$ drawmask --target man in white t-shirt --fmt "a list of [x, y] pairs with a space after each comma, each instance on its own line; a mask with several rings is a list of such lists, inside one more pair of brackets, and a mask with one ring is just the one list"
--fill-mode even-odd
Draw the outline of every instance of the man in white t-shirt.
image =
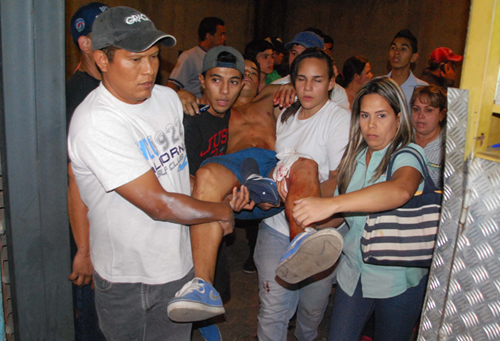
[[[174, 323], [167, 318], [167, 303], [187, 280], [193, 278], [193, 269], [188, 224], [218, 221], [226, 232], [233, 229], [233, 216], [229, 203], [208, 203], [190, 198], [190, 183], [182, 122], [182, 107], [177, 95], [171, 89], [153, 84], [159, 67], [158, 55], [160, 43], [168, 47], [175, 45], [175, 38], [157, 30], [146, 15], [127, 7], [115, 7], [103, 13], [94, 21], [92, 38], [95, 60], [102, 74], [102, 84], [89, 95], [75, 111], [69, 130], [68, 147], [76, 180], [83, 200], [89, 210], [88, 217], [90, 224], [90, 253], [94, 268], [96, 306], [101, 329], [108, 340], [190, 340], [191, 325]], [[210, 299], [217, 301], [210, 287], [206, 287]]]
[[202, 98], [202, 87], [198, 77], [201, 73], [204, 56], [211, 48], [225, 44], [226, 38], [226, 33], [225, 24], [222, 19], [215, 17], [208, 17], [201, 20], [198, 30], [199, 45], [181, 53], [175, 66], [170, 75], [167, 86], [173, 89], [177, 92], [180, 90], [186, 90], [193, 94], [198, 98]]

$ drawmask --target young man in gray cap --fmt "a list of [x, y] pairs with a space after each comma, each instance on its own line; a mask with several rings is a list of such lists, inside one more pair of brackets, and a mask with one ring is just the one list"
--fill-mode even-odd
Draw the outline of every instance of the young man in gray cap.
[[193, 277], [189, 231], [185, 224], [218, 222], [227, 233], [233, 230], [232, 211], [228, 203], [208, 203], [191, 198], [189, 173], [184, 141], [181, 103], [173, 90], [153, 84], [159, 67], [159, 43], [171, 48], [175, 43], [175, 38], [157, 30], [146, 15], [128, 7], [115, 7], [105, 12], [96, 19], [93, 29], [94, 58], [102, 74], [102, 84], [88, 96], [76, 110], [70, 126], [68, 148], [78, 186], [83, 200], [89, 209], [91, 256], [94, 268], [96, 306], [102, 331], [108, 340], [190, 340], [191, 324], [176, 324], [167, 318], [167, 303], [182, 286]]
[[200, 103], [201, 107], [209, 105], [208, 109], [197, 116], [184, 116], [185, 138], [189, 163], [190, 173], [193, 177], [203, 161], [212, 156], [224, 155], [227, 149], [230, 109], [238, 96], [243, 86], [243, 79], [245, 72], [245, 62], [241, 53], [232, 47], [218, 46], [208, 51], [204, 59], [199, 80], [204, 91]]
[[[235, 48], [223, 46], [218, 46], [211, 49], [206, 53], [202, 64], [201, 73], [198, 78], [203, 90], [203, 95], [200, 101], [200, 108], [209, 105], [208, 109], [195, 116], [185, 116], [183, 122], [185, 133], [185, 141], [189, 164], [190, 174], [194, 176], [203, 161], [211, 157], [225, 154], [228, 143], [228, 127], [231, 114], [231, 108], [243, 86], [243, 77], [245, 73], [245, 62], [242, 55]], [[217, 268], [214, 280], [214, 286], [219, 293], [222, 301], [230, 300], [230, 277], [226, 244], [224, 240], [220, 245], [217, 257]], [[221, 340], [220, 333], [215, 324], [209, 324], [199, 329], [203, 337], [207, 340]]]

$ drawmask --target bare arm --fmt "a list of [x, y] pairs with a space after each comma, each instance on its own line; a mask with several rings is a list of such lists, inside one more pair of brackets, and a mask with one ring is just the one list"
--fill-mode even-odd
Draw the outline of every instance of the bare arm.
[[401, 206], [411, 199], [415, 193], [422, 177], [419, 171], [412, 167], [406, 166], [398, 169], [394, 174], [391, 180], [375, 184], [357, 191], [329, 198], [308, 198], [296, 201], [296, 205], [293, 212], [294, 219], [302, 226], [307, 226], [315, 222], [321, 221], [328, 218], [337, 213], [348, 212], [378, 212], [396, 208]]
[[[325, 198], [329, 198], [334, 196], [335, 189], [337, 185], [337, 177], [338, 171], [329, 171], [329, 180], [325, 181], [320, 184], [321, 197]], [[337, 227], [342, 224], [344, 220], [343, 216], [339, 215], [340, 214], [335, 214], [334, 216], [327, 219], [318, 223], [320, 224], [316, 227], [320, 229], [327, 227]]]
[[337, 171], [335, 170], [329, 172], [329, 176], [328, 180], [325, 181], [320, 184], [321, 197], [325, 198], [328, 197], [333, 197], [337, 183]]
[[174, 91], [179, 92], [180, 90], [180, 89], [176, 84], [172, 82], [168, 82], [167, 85], [169, 87], [173, 89]]
[[153, 220], [167, 221], [175, 223], [189, 225], [206, 223], [216, 221], [220, 223], [224, 231], [232, 231], [233, 227], [233, 214], [230, 205], [226, 202], [218, 203], [201, 201], [183, 194], [166, 192], [160, 184], [151, 169], [147, 173], [116, 189], [117, 193], [150, 216]]
[[77, 248], [77, 252], [73, 261], [72, 272], [68, 278], [75, 284], [80, 286], [88, 284], [91, 281], [93, 273], [93, 268], [90, 256], [90, 249], [89, 232], [88, 209], [81, 199], [80, 193], [76, 183], [75, 177], [72, 168], [71, 163], [68, 163], [68, 170], [69, 179], [68, 190], [68, 211], [71, 227]]
[[184, 114], [191, 115], [189, 116], [194, 116], [199, 113], [198, 102], [199, 104], [199, 99], [191, 93], [187, 91], [183, 90], [179, 90], [178, 93], [179, 98], [181, 101], [183, 108], [183, 109]]

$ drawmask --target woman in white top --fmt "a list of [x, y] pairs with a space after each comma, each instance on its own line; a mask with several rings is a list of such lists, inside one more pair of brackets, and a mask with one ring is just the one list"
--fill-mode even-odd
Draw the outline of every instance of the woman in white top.
[[[336, 185], [335, 174], [348, 140], [350, 113], [329, 100], [329, 91], [335, 86], [331, 59], [324, 51], [312, 48], [306, 50], [293, 61], [291, 73], [291, 78], [297, 93], [298, 102], [280, 114], [277, 125], [276, 151], [280, 160], [295, 153], [300, 153], [302, 157], [311, 157], [318, 165], [318, 174], [322, 196], [331, 196]], [[323, 317], [331, 291], [334, 275], [330, 269], [294, 285], [288, 284], [276, 278], [276, 271], [281, 257], [290, 243], [290, 235], [285, 213], [283, 212], [261, 222], [254, 258], [259, 277], [259, 295], [261, 304], [259, 313], [258, 340], [286, 341], [289, 321], [297, 309], [297, 326], [294, 334], [300, 340], [313, 340], [317, 338], [317, 329]]]

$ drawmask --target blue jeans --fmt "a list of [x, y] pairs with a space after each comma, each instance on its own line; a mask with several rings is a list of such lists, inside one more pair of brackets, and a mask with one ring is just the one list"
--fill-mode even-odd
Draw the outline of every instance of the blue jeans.
[[290, 285], [279, 280], [276, 276], [275, 272], [280, 260], [290, 243], [289, 237], [281, 234], [263, 222], [260, 225], [254, 256], [255, 263], [258, 271], [260, 307], [258, 317], [258, 341], [286, 341], [289, 321], [297, 311], [297, 323], [295, 331], [295, 335], [299, 341], [316, 339], [318, 334], [317, 330], [323, 318], [328, 302], [328, 298], [332, 290], [332, 285], [336, 276], [336, 272], [325, 273], [322, 279], [305, 281], [296, 285]]
[[141, 283], [112, 283], [102, 278], [98, 273], [94, 271], [95, 287], [95, 299], [100, 328], [108, 341], [117, 340], [121, 341], [156, 340], [190, 340], [191, 334], [191, 323], [175, 323], [168, 318], [167, 311], [168, 302], [172, 299], [177, 291], [181, 289], [184, 284], [193, 278], [195, 272], [191, 270], [185, 277], [175, 281], [158, 285], [149, 285]]
[[352, 297], [348, 296], [338, 284], [337, 286], [327, 341], [359, 340], [364, 327], [373, 312], [375, 318], [374, 341], [394, 341], [409, 340], [420, 315], [426, 290], [427, 276], [424, 276], [417, 287], [408, 288], [404, 293], [394, 297], [381, 299], [363, 298], [362, 293], [361, 280], [358, 284]]

